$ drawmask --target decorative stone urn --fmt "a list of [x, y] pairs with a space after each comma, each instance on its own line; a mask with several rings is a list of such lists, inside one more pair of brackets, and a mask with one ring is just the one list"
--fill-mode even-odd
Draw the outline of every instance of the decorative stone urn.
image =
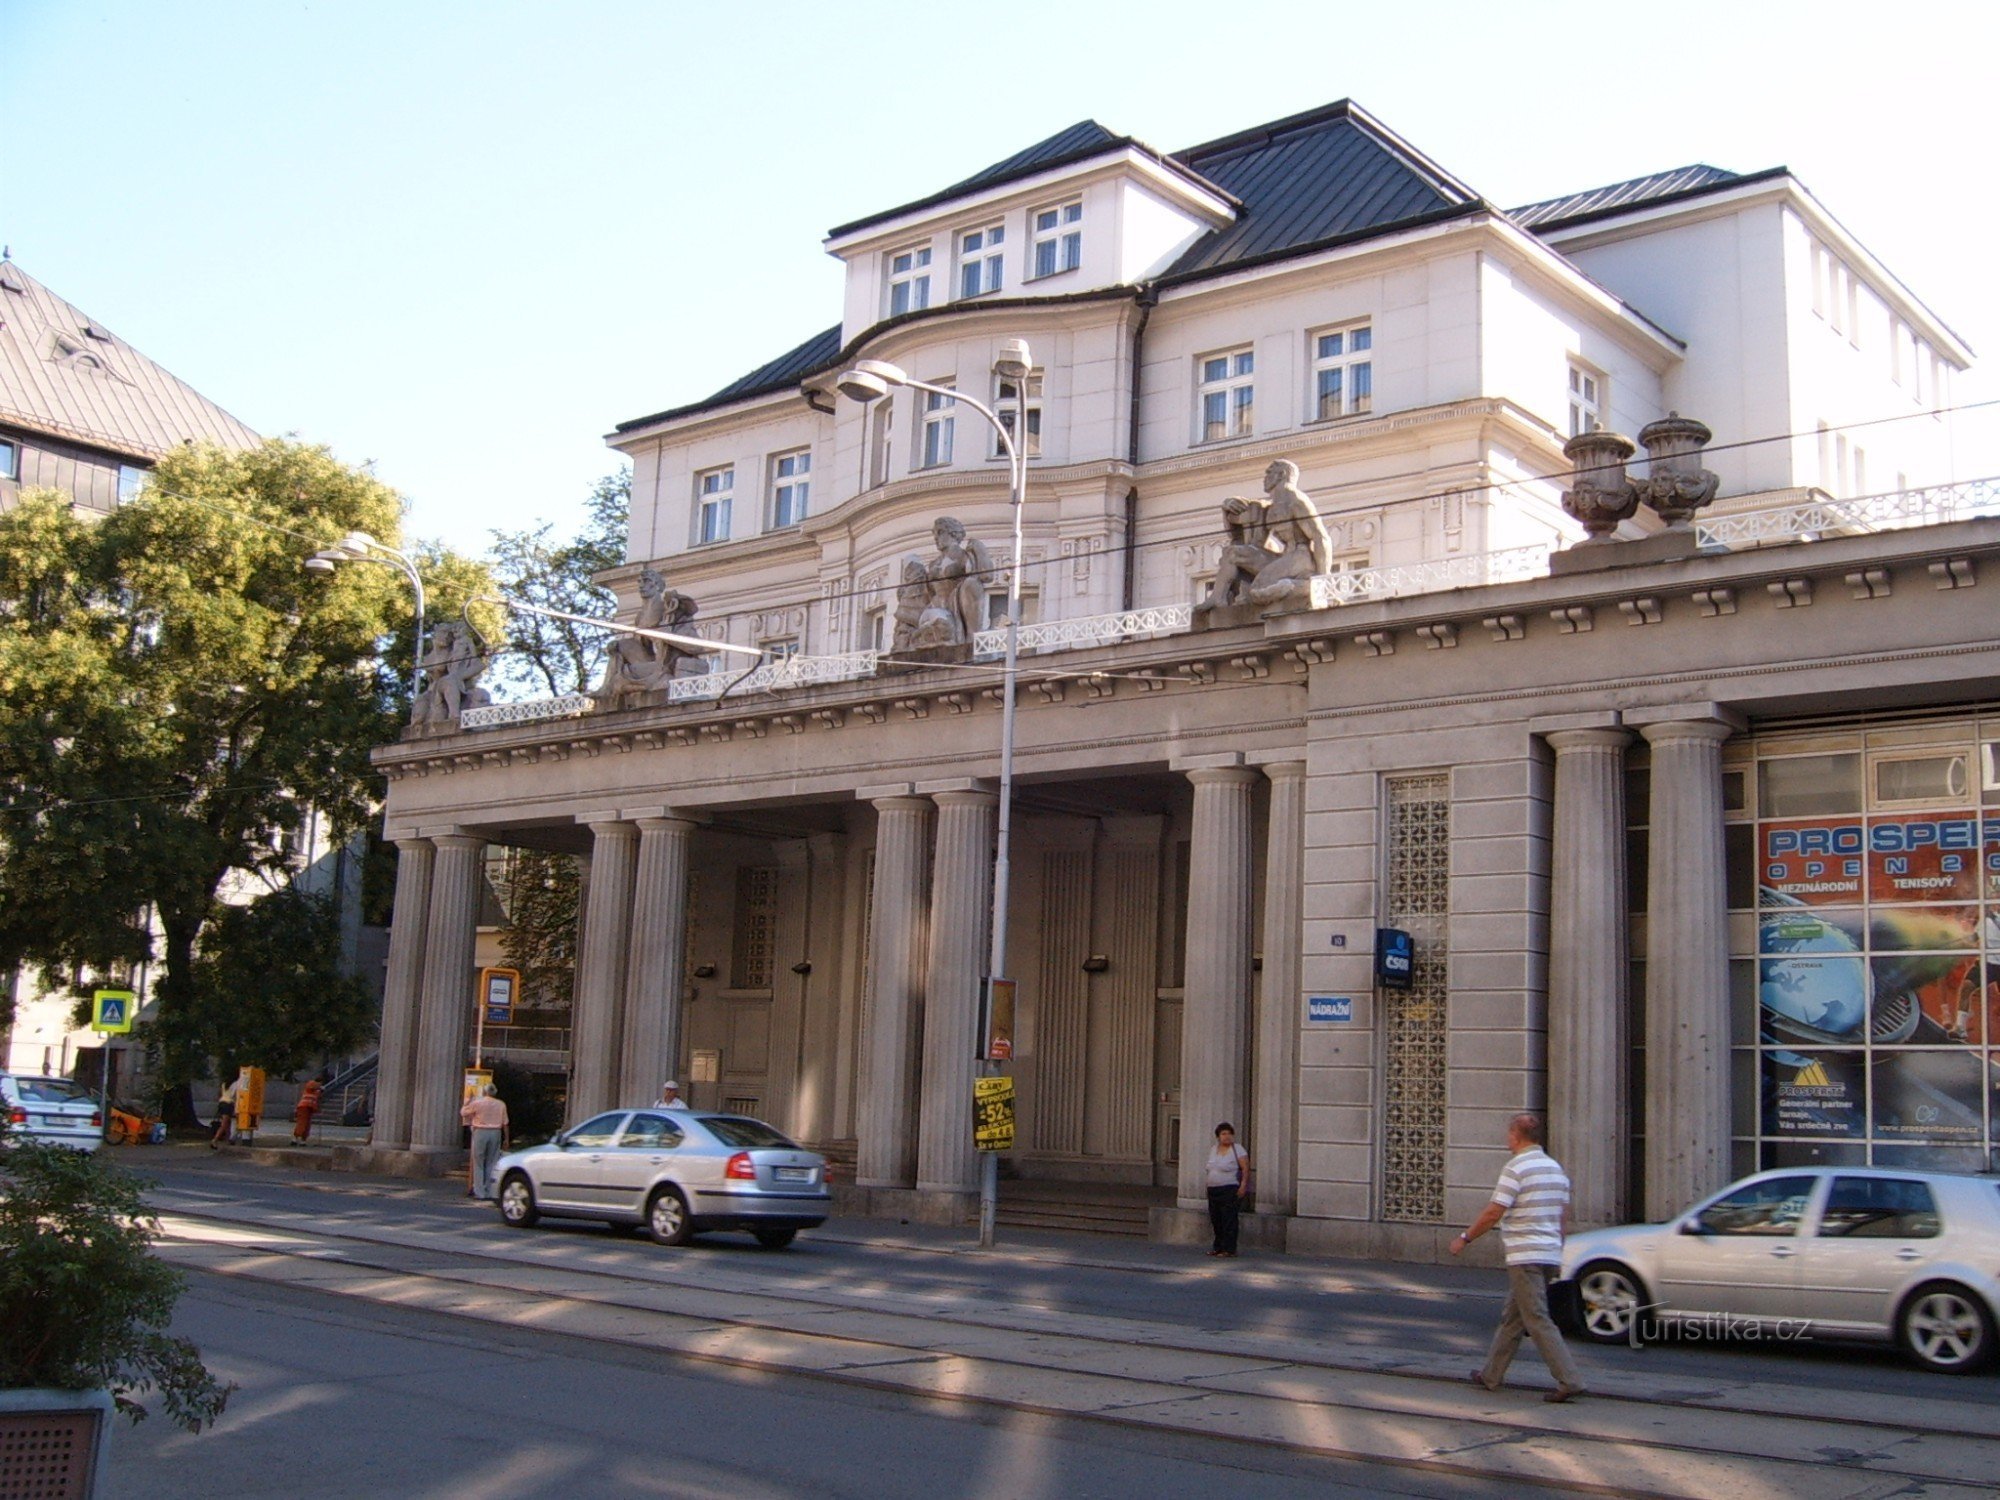
[[1572, 486], [1561, 494], [1564, 509], [1583, 526], [1587, 534], [1582, 546], [1607, 542], [1617, 525], [1635, 514], [1640, 494], [1627, 477], [1625, 466], [1636, 450], [1632, 441], [1620, 435], [1604, 429], [1572, 436], [1564, 445], [1564, 452], [1575, 470]]
[[1705, 424], [1671, 411], [1667, 417], [1649, 424], [1639, 432], [1639, 442], [1648, 450], [1649, 476], [1634, 485], [1641, 499], [1665, 521], [1669, 530], [1688, 530], [1690, 516], [1713, 501], [1719, 487], [1719, 476], [1701, 466], [1703, 450], [1714, 434]]

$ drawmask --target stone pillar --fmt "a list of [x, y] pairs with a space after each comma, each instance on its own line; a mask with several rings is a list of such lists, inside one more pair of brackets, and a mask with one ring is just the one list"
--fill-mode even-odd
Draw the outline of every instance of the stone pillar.
[[842, 927], [846, 892], [846, 835], [839, 833], [820, 833], [807, 836], [808, 876], [806, 955], [813, 967], [804, 989], [794, 1118], [802, 1141], [820, 1145], [834, 1138], [839, 1070], [843, 1041], [840, 1033], [844, 952]]
[[455, 1151], [460, 1143], [459, 1113], [469, 1037], [474, 1017], [474, 953], [482, 883], [484, 839], [454, 833], [434, 838], [435, 854], [426, 926], [422, 995], [418, 1029], [417, 1065], [413, 1081], [409, 1145], [416, 1151]]
[[972, 1093], [977, 1064], [980, 983], [988, 958], [997, 795], [983, 790], [951, 790], [933, 794], [938, 807], [924, 1017], [917, 1188], [928, 1191], [974, 1193], [979, 1187], [979, 1164], [972, 1138]]
[[429, 839], [407, 838], [395, 840], [399, 852], [378, 1050], [378, 1068], [371, 1135], [372, 1145], [393, 1149], [405, 1149], [411, 1141], [411, 1107], [419, 1043], [419, 1023], [435, 850]]
[[1565, 1167], [1572, 1185], [1571, 1222], [1580, 1227], [1624, 1222], [1630, 1122], [1627, 1094], [1629, 966], [1624, 751], [1631, 737], [1624, 729], [1605, 727], [1555, 731], [1545, 736], [1555, 753], [1547, 1054], [1550, 1150]]
[[[591, 822], [593, 842], [589, 899], [586, 905], [578, 958], [579, 979], [572, 1010], [572, 1067], [568, 1109], [569, 1123], [577, 1123], [620, 1102], [619, 1044], [628, 962], [628, 947], [639, 830], [634, 823], [611, 820]], [[650, 1102], [664, 1076], [653, 1079], [647, 1098], [631, 1102]]]
[[1256, 1166], [1256, 1200], [1259, 1213], [1290, 1215], [1295, 1210], [1297, 1125], [1297, 1051], [1302, 998], [1303, 854], [1306, 765], [1302, 761], [1274, 763], [1263, 768], [1271, 784], [1267, 835], [1261, 985], [1257, 1010], [1254, 1111], [1247, 1144]]
[[1251, 794], [1259, 773], [1239, 766], [1199, 767], [1186, 773], [1195, 788], [1187, 924], [1182, 1059], [1182, 1119], [1178, 1195], [1182, 1207], [1206, 1207], [1204, 1164], [1214, 1145], [1212, 1129], [1225, 1119], [1247, 1132], [1244, 1114], [1248, 1082], [1247, 1036], [1252, 978], [1252, 861]]
[[868, 1033], [864, 1038], [864, 1086], [856, 1107], [857, 1183], [862, 1186], [909, 1187], [915, 1176], [916, 1144], [913, 1120], [918, 1081], [918, 1053], [929, 882], [927, 826], [930, 799], [904, 795], [876, 799], [878, 818], [872, 909], [872, 935], [868, 966]]
[[696, 822], [663, 815], [639, 819], [635, 885], [632, 898], [623, 1012], [620, 1084], [616, 1102], [634, 1105], [657, 1099], [663, 1081], [678, 1077], [682, 1011], [686, 982], [685, 966], [689, 859]]
[[1661, 1222], [1730, 1180], [1730, 1013], [1721, 746], [1736, 726], [1717, 714], [1692, 713], [1642, 725], [1652, 752], [1649, 822], [1645, 1158], [1647, 1219]]

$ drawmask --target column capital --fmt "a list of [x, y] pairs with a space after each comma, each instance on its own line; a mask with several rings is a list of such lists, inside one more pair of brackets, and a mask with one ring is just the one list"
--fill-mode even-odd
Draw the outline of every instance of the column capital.
[[639, 824], [612, 817], [598, 817], [586, 823], [595, 840], [614, 840], [627, 839], [636, 840], [639, 834]]
[[417, 835], [412, 833], [405, 833], [394, 836], [390, 841], [403, 853], [413, 853], [431, 849], [435, 847], [430, 837]]
[[455, 831], [445, 833], [436, 833], [429, 835], [429, 842], [440, 851], [448, 849], [474, 849], [483, 848], [488, 841], [481, 836]]
[[1694, 720], [1665, 720], [1640, 726], [1640, 731], [1650, 746], [1704, 742], [1720, 744], [1739, 731], [1730, 724], [1712, 719]]
[[1626, 729], [1614, 727], [1598, 728], [1574, 728], [1545, 732], [1543, 738], [1557, 753], [1590, 749], [1621, 750], [1632, 742], [1633, 734]]
[[1267, 762], [1257, 767], [1266, 777], [1274, 782], [1284, 780], [1302, 780], [1307, 774], [1307, 764], [1303, 759]]
[[702, 820], [675, 815], [662, 814], [657, 816], [642, 816], [635, 819], [635, 826], [643, 832], [680, 831], [691, 833], [703, 826]]
[[999, 798], [996, 792], [987, 790], [963, 788], [932, 792], [929, 797], [939, 808], [954, 807], [967, 807], [990, 808], [997, 807]]
[[935, 805], [929, 797], [899, 794], [882, 796], [869, 799], [878, 812], [910, 811], [931, 812]]
[[998, 784], [996, 779], [989, 777], [956, 777], [958, 778], [937, 779], [915, 783], [915, 790], [919, 795], [932, 796], [949, 792], [975, 792], [996, 793]]
[[1195, 787], [1207, 785], [1227, 785], [1250, 786], [1262, 779], [1260, 771], [1251, 767], [1222, 765], [1208, 765], [1189, 768], [1182, 772]]
[[1696, 702], [1676, 705], [1661, 705], [1625, 710], [1621, 719], [1627, 727], [1638, 729], [1652, 739], [1651, 728], [1663, 724], [1687, 725], [1696, 724], [1712, 724], [1730, 733], [1741, 733], [1749, 727], [1747, 718], [1735, 710], [1716, 702]]

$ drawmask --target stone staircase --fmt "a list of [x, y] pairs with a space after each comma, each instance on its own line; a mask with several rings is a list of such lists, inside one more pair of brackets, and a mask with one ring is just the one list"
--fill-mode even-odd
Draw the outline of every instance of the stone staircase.
[[1140, 1237], [1149, 1234], [1149, 1209], [1174, 1202], [1171, 1188], [1141, 1185], [1033, 1180], [1004, 1180], [1000, 1182], [995, 1224], [1004, 1228], [1063, 1230]]

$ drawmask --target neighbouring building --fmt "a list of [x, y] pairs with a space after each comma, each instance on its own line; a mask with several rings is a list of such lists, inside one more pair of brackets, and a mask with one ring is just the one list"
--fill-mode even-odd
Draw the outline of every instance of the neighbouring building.
[[[485, 851], [495, 844], [579, 854], [589, 867], [570, 1035], [570, 1119], [645, 1100], [672, 1074], [703, 1104], [755, 1112], [844, 1158], [878, 1207], [956, 1217], [977, 1183], [970, 1105], [993, 880], [1008, 587], [1022, 598], [1007, 938], [1020, 1125], [1008, 1177], [1158, 1186], [1157, 1234], [1188, 1233], [1212, 1126], [1232, 1120], [1259, 1161], [1258, 1233], [1294, 1247], [1432, 1256], [1489, 1196], [1508, 1113], [1545, 1106], [1587, 1222], [1669, 1212], [1743, 1168], [1802, 1160], [1986, 1164], [1994, 1148], [2000, 925], [2000, 683], [1993, 486], [1951, 472], [1950, 388], [1971, 352], [1788, 173], [1687, 168], [1506, 212], [1347, 102], [1170, 154], [1086, 121], [935, 194], [838, 226], [825, 246], [847, 269], [839, 322], [700, 402], [621, 423], [608, 440], [634, 464], [630, 563], [607, 576], [636, 623], [760, 651], [758, 662], [624, 637], [596, 695], [474, 708], [377, 753], [400, 859], [375, 1144], [425, 1154], [455, 1147]], [[974, 400], [990, 406], [1027, 455], [1018, 556], [1005, 454]], [[1377, 983], [1377, 929], [1412, 935], [1411, 986]]]

